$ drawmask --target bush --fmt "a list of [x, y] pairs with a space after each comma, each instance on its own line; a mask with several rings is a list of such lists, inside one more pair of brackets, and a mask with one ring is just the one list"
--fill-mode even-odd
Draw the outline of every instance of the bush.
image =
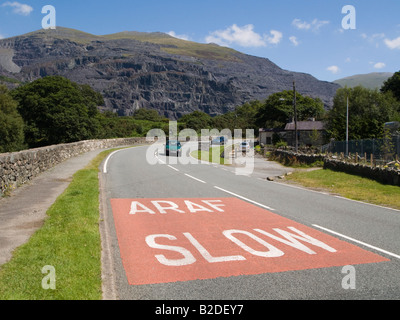
[[93, 90], [87, 85], [79, 85], [65, 78], [58, 76], [50, 76], [35, 81], [22, 86], [11, 92], [12, 96], [19, 103], [18, 110], [25, 122], [25, 140], [30, 147], [39, 147], [54, 144], [66, 143], [95, 138], [99, 129], [97, 106], [103, 102], [101, 95]]
[[280, 141], [276, 143], [275, 146], [277, 148], [286, 148], [287, 146], [287, 142], [285, 141]]
[[24, 148], [24, 123], [22, 118], [17, 110], [17, 102], [13, 100], [9, 94], [8, 89], [4, 86], [0, 86], [0, 153], [18, 151]]

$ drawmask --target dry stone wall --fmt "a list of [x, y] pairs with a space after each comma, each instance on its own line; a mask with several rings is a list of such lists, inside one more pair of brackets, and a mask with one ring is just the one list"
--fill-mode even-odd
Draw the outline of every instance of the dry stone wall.
[[394, 168], [374, 167], [360, 163], [351, 163], [340, 160], [334, 159], [330, 159], [326, 158], [324, 162], [324, 169], [328, 169], [336, 171], [345, 172], [351, 174], [360, 176], [375, 180], [382, 183], [396, 186], [400, 186], [400, 171]]
[[43, 172], [68, 159], [93, 150], [141, 144], [146, 144], [146, 138], [124, 138], [120, 139], [94, 140], [81, 141], [73, 143], [56, 145], [10, 153], [0, 154], [0, 196], [10, 190], [31, 180], [38, 175]]
[[284, 150], [278, 150], [271, 151], [272, 157], [273, 155], [272, 159], [282, 163], [286, 165], [292, 165], [296, 163], [300, 164], [311, 165], [315, 163], [316, 162], [323, 162], [325, 159], [325, 155], [317, 154], [309, 154], [295, 153], [294, 151]]
[[294, 163], [301, 164], [310, 165], [316, 162], [323, 162], [324, 169], [328, 169], [347, 173], [364, 177], [375, 180], [382, 183], [391, 185], [400, 186], [400, 170], [395, 168], [378, 166], [371, 166], [361, 163], [353, 163], [338, 159], [333, 159], [325, 155], [317, 154], [306, 154], [296, 153], [292, 151], [284, 150], [276, 150], [271, 152], [273, 160], [289, 165]]

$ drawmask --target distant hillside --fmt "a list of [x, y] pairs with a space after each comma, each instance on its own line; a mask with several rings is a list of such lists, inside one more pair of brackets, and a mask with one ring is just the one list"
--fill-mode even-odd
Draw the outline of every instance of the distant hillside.
[[247, 55], [232, 49], [212, 44], [205, 44], [177, 39], [164, 33], [122, 32], [109, 35], [95, 35], [58, 26], [56, 30], [40, 30], [19, 36], [0, 40], [0, 80], [11, 87], [49, 75], [59, 75], [81, 84], [88, 84], [103, 95], [106, 109], [122, 115], [131, 115], [140, 108], [147, 108], [156, 110], [162, 115], [175, 119], [185, 114], [198, 110], [214, 115], [222, 114], [232, 110], [236, 107], [252, 100], [263, 100], [273, 93], [292, 89], [294, 79], [299, 93], [322, 100], [327, 108], [331, 106], [339, 85], [329, 82], [321, 81], [308, 74], [284, 70], [268, 59]]
[[385, 81], [393, 75], [393, 73], [383, 72], [381, 73], [373, 73], [356, 75], [336, 80], [334, 83], [338, 84], [343, 87], [348, 86], [346, 87], [352, 88], [360, 85], [366, 88], [373, 89], [380, 89]]

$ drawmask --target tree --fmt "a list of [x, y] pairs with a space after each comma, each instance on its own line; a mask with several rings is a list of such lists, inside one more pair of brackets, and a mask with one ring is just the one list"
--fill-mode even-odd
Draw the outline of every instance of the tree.
[[385, 81], [381, 89], [382, 94], [383, 93], [392, 92], [392, 93], [399, 102], [400, 100], [400, 71], [398, 72], [397, 72], [391, 77], [387, 80]]
[[257, 117], [259, 110], [262, 106], [262, 102], [255, 100], [250, 102], [249, 102], [235, 108], [235, 110], [212, 118], [212, 124], [213, 128], [220, 130], [226, 129], [230, 129], [233, 135], [235, 129], [242, 129], [242, 133], [245, 134], [245, 129], [254, 129], [256, 134], [259, 128], [256, 123]]
[[[265, 102], [263, 106], [259, 110], [257, 116], [257, 123], [259, 127], [270, 128], [282, 128], [289, 122], [291, 122], [294, 117], [294, 96], [293, 91], [283, 91], [271, 95]], [[298, 121], [305, 121], [311, 118], [319, 119], [323, 116], [325, 112], [323, 104], [320, 99], [315, 99], [296, 93], [297, 117]]]
[[193, 112], [185, 115], [179, 119], [179, 122], [184, 124], [185, 129], [186, 128], [196, 130], [194, 131], [199, 132], [203, 129], [209, 129], [212, 124], [212, 120], [211, 116], [203, 112], [199, 111], [195, 111]]
[[0, 153], [18, 151], [24, 148], [24, 123], [22, 118], [17, 110], [17, 102], [13, 100], [9, 94], [8, 89], [4, 86], [0, 84]]
[[149, 109], [141, 108], [142, 109], [138, 109], [134, 114], [134, 118], [138, 120], [146, 120], [156, 122], [165, 121], [165, 118], [161, 117], [157, 111], [153, 109]]
[[342, 88], [338, 90], [334, 98], [334, 105], [327, 118], [327, 129], [330, 137], [343, 142], [346, 138], [347, 99], [349, 97], [349, 140], [383, 138], [384, 123], [399, 119], [399, 102], [395, 99], [391, 93], [382, 93], [377, 90], [373, 90], [359, 86], [354, 88]]
[[236, 108], [234, 112], [235, 118], [235, 129], [243, 129], [241, 130], [252, 129], [257, 132], [259, 128], [256, 123], [258, 113], [262, 107], [262, 102], [257, 100], [246, 103], [241, 106]]
[[25, 139], [30, 147], [38, 147], [47, 145], [72, 142], [89, 139], [96, 138], [98, 134], [99, 127], [97, 106], [103, 103], [102, 97], [87, 85], [79, 85], [67, 79], [60, 76], [48, 76], [15, 89], [11, 94], [19, 104], [18, 110], [25, 122]]

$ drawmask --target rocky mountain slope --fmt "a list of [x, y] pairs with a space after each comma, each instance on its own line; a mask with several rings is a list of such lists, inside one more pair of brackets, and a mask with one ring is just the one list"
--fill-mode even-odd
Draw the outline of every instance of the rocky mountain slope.
[[151, 108], [172, 119], [199, 109], [211, 115], [223, 114], [248, 101], [256, 99], [262, 100], [267, 98], [270, 94], [284, 90], [292, 90], [292, 82], [296, 81], [297, 90], [302, 94], [320, 98], [328, 109], [332, 104], [333, 97], [339, 85], [318, 80], [310, 75], [283, 70], [268, 59], [247, 55], [231, 49], [212, 44], [203, 44], [177, 39], [162, 33], [123, 32], [104, 36], [98, 36], [71, 29], [59, 27], [55, 30], [41, 30], [20, 36], [0, 40], [0, 78], [10, 86], [15, 86], [19, 82], [31, 81], [47, 75], [60, 75], [79, 83], [87, 83], [104, 96], [106, 109], [115, 111], [120, 115], [130, 115], [139, 108]]

